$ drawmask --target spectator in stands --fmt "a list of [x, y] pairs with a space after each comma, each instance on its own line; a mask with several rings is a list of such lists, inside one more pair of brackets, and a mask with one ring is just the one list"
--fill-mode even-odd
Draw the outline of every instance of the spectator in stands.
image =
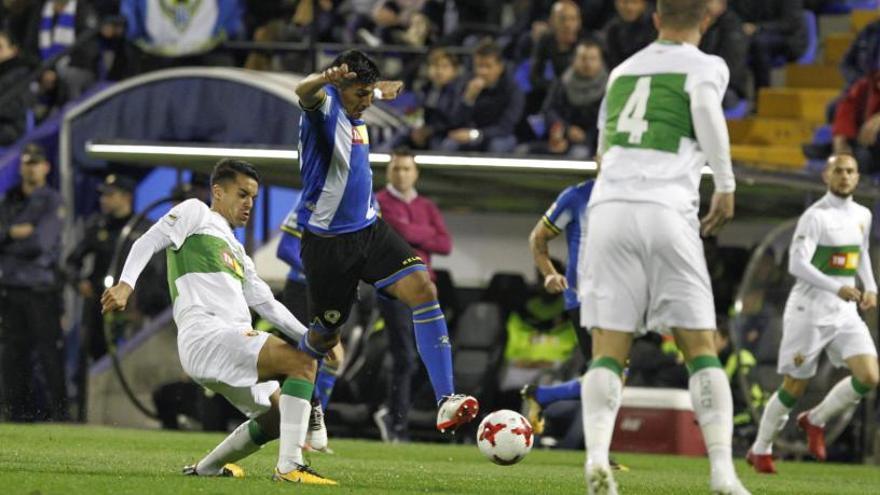
[[595, 154], [598, 134], [597, 123], [600, 104], [605, 92], [608, 75], [603, 59], [601, 46], [595, 40], [585, 40], [578, 43], [573, 62], [568, 69], [553, 84], [542, 108], [549, 134], [545, 150], [534, 150], [567, 155], [583, 159], [589, 158]]
[[880, 114], [880, 71], [875, 71], [869, 76], [862, 77], [854, 82], [845, 93], [837, 105], [832, 126], [833, 144], [834, 153], [849, 153], [855, 155], [863, 172], [874, 172], [880, 169]]
[[756, 90], [770, 85], [770, 73], [777, 60], [793, 61], [803, 54], [807, 47], [808, 39], [806, 26], [803, 17], [803, 0], [732, 0], [729, 5], [743, 20], [743, 32], [749, 39], [749, 60], [755, 83]]
[[719, 56], [725, 61], [729, 69], [730, 79], [728, 87], [723, 99], [723, 109], [730, 109], [747, 97], [748, 74], [747, 69], [747, 57], [748, 43], [742, 27], [742, 22], [739, 16], [732, 10], [728, 9], [727, 0], [708, 0], [709, 13], [712, 19], [712, 23], [701, 39], [699, 48], [706, 53]]
[[[137, 67], [142, 72], [165, 68], [189, 65], [232, 66], [235, 62], [231, 55], [214, 50], [222, 41], [239, 36], [243, 30], [243, 16], [239, 0], [179, 0], [170, 5], [163, 0], [122, 0], [120, 8], [127, 24], [126, 37], [139, 49]], [[158, 14], [172, 8], [172, 13]]]
[[457, 105], [453, 117], [453, 128], [448, 133], [441, 146], [445, 151], [479, 151], [502, 152], [512, 151], [516, 145], [514, 129], [522, 114], [524, 105], [524, 96], [505, 67], [500, 48], [492, 41], [484, 41], [476, 49], [473, 56], [474, 74], [467, 84], [461, 97], [461, 104]]
[[98, 28], [98, 15], [89, 2], [64, 0], [47, 0], [43, 2], [35, 2], [28, 11], [22, 47], [28, 52], [36, 55], [37, 60], [44, 61], [50, 59], [74, 45], [78, 45], [70, 54], [62, 58], [53, 68], [46, 71], [40, 76], [40, 87], [41, 99], [49, 109], [78, 97], [96, 81], [100, 54], [98, 37], [85, 38], [87, 32]]
[[595, 32], [600, 31], [616, 16], [615, 0], [580, 0], [580, 5], [583, 29], [587, 32]]
[[653, 9], [647, 0], [616, 0], [615, 5], [618, 14], [605, 26], [604, 33], [608, 67], [612, 69], [632, 55], [653, 42], [658, 35], [652, 19]]
[[26, 131], [26, 117], [31, 97], [27, 86], [19, 86], [15, 95], [7, 94], [21, 82], [30, 72], [30, 68], [23, 58], [19, 56], [19, 46], [12, 33], [7, 30], [0, 29], [0, 99], [6, 99], [0, 107], [0, 147], [10, 145], [19, 139]]
[[395, 146], [405, 146], [417, 149], [439, 148], [442, 141], [452, 127], [455, 108], [460, 104], [460, 96], [463, 91], [464, 82], [461, 78], [458, 58], [444, 48], [434, 48], [428, 53], [427, 76], [429, 80], [416, 88], [419, 104], [423, 111], [423, 123], [405, 130], [403, 134], [395, 140]]
[[[419, 176], [419, 172], [412, 155], [409, 151], [399, 149], [394, 152], [387, 169], [387, 187], [376, 195], [385, 222], [400, 234], [412, 247], [428, 268], [432, 280], [437, 279], [430, 265], [432, 254], [448, 255], [452, 248], [452, 240], [439, 209], [431, 200], [419, 195], [415, 188]], [[412, 312], [406, 305], [396, 300], [379, 297], [379, 307], [388, 335], [393, 370], [387, 414], [378, 414], [377, 419], [380, 423], [380, 431], [384, 430], [383, 441], [405, 441], [409, 440], [408, 425], [408, 414], [411, 403], [411, 383], [413, 375], [418, 369], [417, 351], [412, 322]]]
[[533, 92], [542, 102], [552, 81], [545, 79], [546, 64], [550, 64], [555, 78], [559, 77], [570, 67], [577, 43], [581, 35], [581, 20], [579, 7], [571, 0], [561, 0], [553, 3], [549, 23], [549, 30], [541, 36], [532, 51], [529, 78]]
[[840, 66], [842, 74], [848, 85], [852, 84], [857, 80], [872, 73], [878, 66], [878, 61], [880, 61], [880, 20], [877, 20], [864, 27], [859, 33], [845, 54]]
[[[0, 408], [12, 421], [31, 421], [38, 419], [64, 420], [68, 418], [61, 324], [61, 294], [56, 270], [59, 256], [63, 214], [60, 194], [46, 184], [51, 167], [42, 147], [29, 143], [22, 152], [20, 169], [21, 183], [6, 194], [0, 201], [0, 347], [2, 351], [0, 374], [5, 402]], [[30, 387], [34, 384], [32, 354], [36, 355], [44, 379], [47, 411], [36, 411], [36, 405], [41, 402]]]

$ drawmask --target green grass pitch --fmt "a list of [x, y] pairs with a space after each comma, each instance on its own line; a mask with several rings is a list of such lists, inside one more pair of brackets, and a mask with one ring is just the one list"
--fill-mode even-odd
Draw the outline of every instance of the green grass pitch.
[[[445, 494], [583, 494], [583, 452], [535, 450], [517, 466], [499, 467], [484, 459], [475, 446], [430, 444], [386, 445], [377, 442], [330, 439], [336, 455], [311, 454], [311, 462], [318, 471], [341, 482], [339, 487], [290, 486], [271, 482], [270, 476], [277, 450], [274, 442], [241, 463], [248, 475], [245, 479], [185, 478], [179, 474], [180, 468], [202, 456], [223, 438], [220, 434], [135, 430], [80, 426], [0, 424], [0, 493], [31, 495], [66, 494], [210, 494], [341, 493], [392, 494], [434, 493]], [[745, 485], [756, 494], [855, 494], [880, 493], [880, 467], [864, 466], [784, 462], [779, 464], [780, 476], [757, 476], [741, 461], [736, 465]], [[708, 493], [708, 467], [706, 459], [650, 455], [618, 454], [614, 457], [632, 470], [616, 474], [622, 493], [658, 495], [671, 494]]]

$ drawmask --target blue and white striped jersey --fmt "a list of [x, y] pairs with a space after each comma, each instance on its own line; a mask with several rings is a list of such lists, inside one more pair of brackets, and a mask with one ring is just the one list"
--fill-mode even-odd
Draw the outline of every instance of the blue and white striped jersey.
[[314, 109], [303, 109], [300, 122], [299, 145], [300, 168], [303, 190], [297, 213], [299, 222], [305, 229], [320, 234], [341, 234], [362, 230], [375, 222], [377, 214], [372, 204], [372, 173], [369, 162], [369, 140], [366, 126], [363, 120], [349, 118], [344, 111], [339, 92], [332, 85], [326, 85], [326, 98]]
[[577, 276], [578, 258], [583, 237], [583, 227], [586, 221], [586, 211], [594, 183], [593, 179], [569, 187], [562, 191], [554, 202], [543, 216], [544, 225], [558, 235], [564, 230], [568, 248], [568, 260], [565, 274], [569, 287], [564, 292], [566, 310], [578, 307], [577, 292]]

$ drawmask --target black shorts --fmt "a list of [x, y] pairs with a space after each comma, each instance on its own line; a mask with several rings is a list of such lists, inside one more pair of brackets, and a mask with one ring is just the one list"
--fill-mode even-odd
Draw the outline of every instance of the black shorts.
[[303, 232], [301, 255], [308, 284], [310, 325], [329, 330], [337, 328], [345, 322], [356, 298], [358, 282], [362, 280], [382, 290], [415, 271], [426, 270], [423, 260], [416, 254], [407, 242], [381, 219], [377, 219], [371, 226], [355, 232], [328, 237], [317, 235], [307, 230]]
[[579, 348], [586, 362], [589, 363], [592, 356], [592, 341], [590, 333], [582, 326], [580, 318], [580, 306], [567, 310], [568, 315], [575, 329], [578, 345]]

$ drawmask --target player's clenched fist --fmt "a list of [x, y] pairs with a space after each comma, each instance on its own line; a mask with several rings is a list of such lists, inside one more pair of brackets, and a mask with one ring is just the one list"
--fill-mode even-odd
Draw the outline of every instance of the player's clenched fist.
[[568, 287], [567, 281], [565, 276], [557, 273], [555, 274], [547, 275], [544, 280], [544, 284], [545, 288], [549, 293], [554, 294], [562, 293], [561, 292]]
[[122, 282], [108, 289], [103, 293], [101, 298], [102, 310], [104, 314], [114, 311], [124, 310], [128, 299], [134, 289], [126, 283]]
[[337, 67], [331, 67], [323, 71], [322, 75], [326, 82], [330, 84], [337, 85], [346, 80], [356, 79], [357, 73], [349, 70], [347, 64], [343, 64]]
[[857, 288], [849, 286], [842, 286], [838, 292], [838, 296], [845, 301], [850, 302], [859, 302], [861, 299], [861, 293]]

